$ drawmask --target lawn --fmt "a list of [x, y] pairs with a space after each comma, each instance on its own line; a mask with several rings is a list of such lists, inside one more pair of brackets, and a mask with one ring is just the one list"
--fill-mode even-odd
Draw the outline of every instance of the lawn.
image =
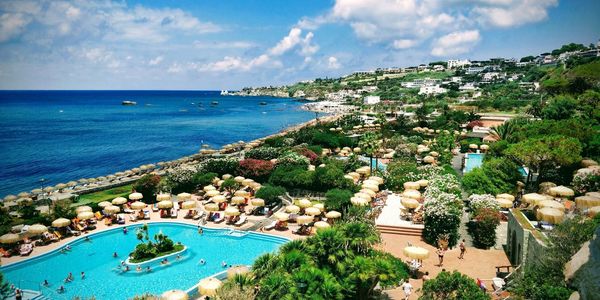
[[104, 201], [110, 201], [117, 197], [127, 197], [131, 193], [132, 187], [132, 183], [127, 185], [121, 186], [109, 189], [87, 194], [81, 195], [78, 202], [73, 203], [72, 206], [77, 206], [84, 205], [92, 203], [98, 203]]

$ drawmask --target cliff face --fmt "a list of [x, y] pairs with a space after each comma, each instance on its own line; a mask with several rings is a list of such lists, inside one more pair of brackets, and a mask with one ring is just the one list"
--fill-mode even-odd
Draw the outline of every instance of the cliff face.
[[591, 241], [584, 243], [582, 247], [565, 266], [564, 274], [567, 281], [578, 290], [580, 299], [586, 300], [600, 299], [600, 227], [598, 227]]

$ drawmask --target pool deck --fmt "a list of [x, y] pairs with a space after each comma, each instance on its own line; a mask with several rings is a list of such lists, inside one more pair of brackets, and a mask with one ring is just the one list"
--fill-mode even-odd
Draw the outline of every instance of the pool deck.
[[[125, 224], [121, 225], [116, 224], [109, 226], [105, 225], [102, 221], [96, 223], [97, 228], [79, 236], [71, 236], [50, 244], [42, 246], [35, 246], [31, 254], [27, 256], [12, 256], [8, 258], [2, 257], [0, 261], [2, 266], [7, 265], [39, 256], [51, 251], [62, 247], [79, 238], [83, 237], [87, 234], [97, 233], [108, 230], [128, 226], [150, 222], [165, 222], [189, 224], [196, 226], [199, 224], [198, 220], [187, 219], [183, 218], [187, 210], [180, 210], [177, 218], [161, 218], [158, 212], [151, 212], [149, 220], [138, 221], [134, 222], [127, 220]], [[263, 216], [247, 216], [247, 222], [241, 226], [228, 225], [223, 222], [217, 224], [213, 222], [208, 222], [202, 226], [213, 228], [225, 228], [241, 230], [248, 230], [249, 228], [256, 227], [261, 223], [265, 223], [265, 220], [271, 220]], [[274, 230], [276, 229], [261, 231], [260, 229], [254, 231], [256, 232], [280, 236], [290, 239], [298, 239], [306, 237], [291, 233], [300, 226], [293, 224], [288, 224], [288, 229], [284, 231]], [[202, 208], [201, 203], [198, 208]], [[269, 221], [265, 224], [271, 223]], [[196, 197], [194, 199], [200, 199]]]

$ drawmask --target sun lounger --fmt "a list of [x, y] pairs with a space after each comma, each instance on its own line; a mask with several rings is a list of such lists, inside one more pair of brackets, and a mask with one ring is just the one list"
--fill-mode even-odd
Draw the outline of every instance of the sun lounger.
[[70, 234], [76, 236], [80, 235], [81, 233], [80, 231], [71, 229], [70, 227], [66, 227], [66, 231]]
[[247, 216], [246, 215], [242, 215], [238, 221], [233, 225], [237, 226], [240, 226], [244, 224], [247, 220]]
[[62, 239], [62, 235], [57, 231], [53, 231], [52, 233], [59, 239]]
[[171, 209], [171, 215], [170, 213], [171, 218], [177, 218], [178, 214], [176, 209]]
[[150, 211], [148, 210], [143, 210], [144, 218], [145, 219], [150, 219]]
[[95, 216], [97, 220], [102, 220], [104, 216], [99, 212], [99, 211], [95, 213]]
[[29, 243], [25, 244], [22, 244], [19, 249], [19, 252], [21, 256], [26, 256], [30, 254], [33, 250], [33, 245]]
[[215, 214], [214, 223], [219, 223], [223, 221], [224, 221], [225, 217], [220, 215], [221, 214]]
[[198, 220], [204, 215], [204, 211], [199, 211], [201, 212], [196, 212], [196, 214], [191, 218], [194, 220]]
[[136, 222], [137, 220], [137, 216], [134, 214], [130, 214], [129, 216], [129, 220], [132, 222]]
[[277, 226], [278, 221], [276, 220], [273, 221], [273, 222], [268, 225], [267, 225], [262, 228], [266, 230], [270, 230], [274, 228], [275, 228], [276, 224]]
[[108, 218], [104, 219], [104, 224], [108, 226], [111, 226], [112, 225], [112, 221], [111, 218]]
[[156, 203], [153, 205], [152, 206], [152, 211], [154, 212], [158, 212], [159, 210], [159, 209]]
[[3, 257], [11, 257], [11, 252], [2, 248], [0, 248], [0, 255]]

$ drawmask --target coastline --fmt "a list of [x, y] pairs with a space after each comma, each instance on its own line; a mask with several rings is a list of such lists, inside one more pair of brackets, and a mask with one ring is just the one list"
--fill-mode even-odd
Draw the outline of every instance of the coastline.
[[[54, 191], [49, 194], [45, 193], [39, 194], [37, 198], [34, 202], [43, 199], [52, 199], [61, 200], [73, 195], [77, 196], [107, 189], [112, 187], [119, 186], [134, 182], [145, 174], [156, 172], [160, 172], [168, 166], [173, 165], [192, 160], [197, 160], [200, 152], [196, 152], [173, 160], [155, 163], [158, 165], [149, 164], [153, 166], [147, 170], [139, 170], [139, 172], [131, 172], [131, 174], [121, 177], [117, 182], [113, 181], [88, 185], [84, 185], [76, 184], [81, 189], [70, 188], [62, 189], [62, 192]], [[272, 134], [243, 143], [246, 144], [253, 144], [260, 145], [267, 139], [280, 136], [283, 136], [306, 127], [314, 126], [321, 122], [332, 122], [342, 117], [344, 114], [332, 114], [317, 118], [314, 118], [308, 121], [289, 126], [284, 129]], [[219, 149], [215, 149], [218, 153], [230, 156], [240, 155], [244, 150], [243, 148], [230, 152], [226, 151], [226, 144]], [[15, 201], [3, 201], [6, 207], [16, 206], [16, 198]], [[134, 168], [126, 171], [113, 173], [113, 174], [124, 173], [137, 169]], [[302, 105], [301, 109], [309, 111], [313, 111]], [[113, 176], [111, 173], [100, 177], [106, 177]], [[203, 156], [201, 160], [212, 157], [209, 156]], [[197, 147], [202, 149], [201, 144]]]

